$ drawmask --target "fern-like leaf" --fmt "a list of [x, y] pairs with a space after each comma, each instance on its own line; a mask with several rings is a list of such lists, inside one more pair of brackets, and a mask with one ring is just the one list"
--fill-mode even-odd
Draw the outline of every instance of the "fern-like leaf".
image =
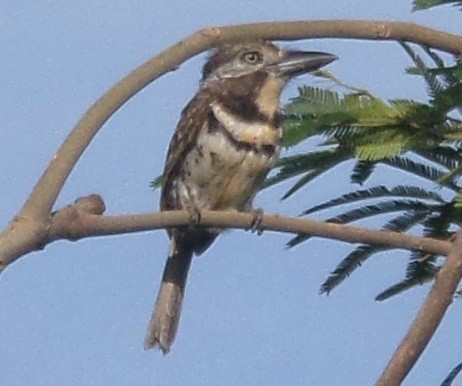
[[[417, 200], [389, 200], [372, 205], [368, 205], [363, 207], [348, 211], [328, 219], [325, 221], [340, 224], [345, 224], [377, 215], [402, 211], [429, 212], [436, 210], [439, 206], [427, 204]], [[299, 234], [287, 242], [286, 247], [291, 248], [311, 238], [311, 236], [303, 235]]]
[[275, 169], [277, 170], [276, 174], [269, 177], [264, 183], [263, 188], [268, 187], [285, 180], [303, 174], [303, 181], [299, 181], [291, 190], [297, 191], [302, 186], [321, 174], [345, 161], [351, 157], [351, 152], [346, 149], [329, 149], [323, 151], [315, 152], [302, 155], [298, 155], [287, 157], [280, 159]]
[[356, 184], [363, 185], [365, 181], [369, 178], [373, 171], [374, 171], [376, 163], [374, 162], [364, 160], [361, 160], [357, 161], [353, 169], [350, 179], [351, 183]]
[[441, 386], [450, 386], [454, 383], [453, 382], [457, 376], [462, 370], [462, 362], [461, 362], [451, 370], [451, 371], [446, 377], [440, 385]]
[[438, 206], [423, 203], [423, 202], [416, 200], [390, 200], [375, 204], [369, 205], [346, 212], [331, 218], [327, 221], [335, 223], [344, 224], [364, 219], [370, 217], [383, 214], [406, 210], [421, 211], [434, 211]]
[[416, 66], [422, 73], [422, 75], [426, 82], [428, 87], [429, 95], [433, 97], [437, 94], [442, 90], [443, 90], [443, 86], [440, 82], [435, 74], [429, 71], [428, 71], [427, 67], [421, 57], [414, 51], [410, 45], [404, 42], [400, 42], [401, 45], [410, 57]]
[[284, 110], [287, 114], [304, 115], [316, 115], [337, 112], [344, 102], [340, 96], [340, 94], [334, 91], [311, 87], [302, 87], [298, 89], [299, 93], [297, 97], [291, 99], [291, 102], [286, 106]]
[[369, 245], [361, 245], [346, 256], [335, 269], [334, 271], [330, 273], [328, 278], [326, 280], [320, 287], [320, 294], [325, 293], [329, 294], [332, 289], [333, 289], [346, 279], [354, 270], [362, 265], [363, 262], [373, 254], [382, 251], [387, 248], [377, 246]]
[[[412, 251], [410, 261], [406, 269], [406, 274], [403, 280], [390, 287], [381, 293], [375, 298], [378, 300], [385, 300], [402, 292], [416, 286], [432, 280], [440, 268], [436, 263], [436, 254], [428, 254], [421, 251]], [[457, 211], [455, 211], [453, 205], [449, 203], [441, 206], [439, 210], [435, 212], [432, 216], [426, 216], [423, 222], [424, 228], [424, 236], [442, 239], [446, 239], [450, 238], [451, 234], [449, 230], [450, 226], [454, 222]]]
[[[349, 254], [339, 263], [335, 269], [321, 286], [320, 293], [328, 293], [342, 282], [367, 259], [374, 254], [388, 249], [390, 248], [374, 245], [361, 245]], [[409, 211], [389, 221], [384, 225], [383, 229], [396, 232], [405, 232], [413, 226], [423, 220], [427, 216], [428, 212], [424, 211], [421, 212]]]
[[335, 199], [330, 200], [322, 204], [317, 205], [303, 212], [302, 214], [307, 215], [322, 210], [339, 205], [348, 204], [362, 200], [371, 199], [375, 199], [383, 197], [411, 197], [426, 200], [432, 200], [441, 203], [445, 202], [439, 194], [421, 188], [416, 186], [397, 186], [391, 189], [390, 189], [385, 186], [378, 186], [368, 189], [355, 191], [341, 196]]
[[423, 10], [431, 8], [437, 6], [448, 4], [452, 4], [456, 6], [462, 7], [462, 2], [457, 0], [414, 0], [413, 5], [413, 11]]
[[424, 150], [416, 151], [416, 154], [438, 164], [446, 169], [451, 170], [458, 168], [461, 164], [462, 158], [459, 151], [451, 147], [445, 146], [440, 146], [436, 148], [431, 150]]
[[416, 286], [424, 284], [424, 283], [432, 280], [434, 276], [437, 272], [436, 268], [435, 271], [427, 274], [429, 275], [425, 279], [423, 276], [420, 280], [414, 279], [405, 279], [391, 286], [382, 292], [378, 294], [374, 299], [378, 301], [383, 301], [388, 299], [403, 292]]
[[157, 177], [152, 181], [151, 180], [150, 187], [153, 188], [155, 190], [160, 188], [164, 185], [165, 181], [165, 176], [163, 175], [161, 175]]
[[298, 180], [281, 198], [281, 200], [284, 200], [288, 198], [301, 188], [320, 175], [328, 169], [328, 167], [324, 169], [320, 168], [316, 170], [312, 170], [307, 173]]
[[[443, 177], [445, 173], [437, 168], [427, 164], [421, 163], [423, 162], [414, 161], [406, 157], [397, 156], [387, 159], [382, 160], [381, 163], [382, 163], [423, 178], [435, 183]], [[452, 182], [448, 181], [442, 185], [454, 191], [458, 191], [458, 187]]]

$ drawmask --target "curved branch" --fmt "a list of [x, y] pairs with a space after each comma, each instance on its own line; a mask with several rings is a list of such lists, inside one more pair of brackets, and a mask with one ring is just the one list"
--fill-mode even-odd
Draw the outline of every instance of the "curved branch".
[[235, 26], [212, 28], [202, 31], [220, 37], [220, 42], [240, 40], [251, 37], [258, 37], [270, 40], [291, 40], [311, 38], [337, 38], [379, 40], [394, 40], [405, 41], [430, 46], [457, 55], [462, 55], [462, 37], [460, 36], [429, 28], [415, 23], [377, 20], [317, 20], [315, 21], [271, 22]]
[[446, 311], [451, 303], [458, 285], [462, 277], [462, 232], [458, 232], [456, 235], [450, 251], [444, 264], [436, 276], [435, 281], [430, 292], [421, 307], [407, 334], [395, 352], [387, 367], [376, 384], [376, 386], [385, 386], [400, 385], [406, 376], [410, 371], [428, 344], [442, 320]]

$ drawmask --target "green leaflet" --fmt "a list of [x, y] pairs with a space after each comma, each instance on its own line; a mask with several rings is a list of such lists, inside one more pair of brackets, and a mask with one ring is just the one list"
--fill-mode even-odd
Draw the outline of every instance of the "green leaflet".
[[455, 6], [462, 6], [462, 1], [452, 0], [414, 0], [413, 5], [413, 11], [423, 10], [431, 8], [437, 6], [447, 4], [452, 4]]

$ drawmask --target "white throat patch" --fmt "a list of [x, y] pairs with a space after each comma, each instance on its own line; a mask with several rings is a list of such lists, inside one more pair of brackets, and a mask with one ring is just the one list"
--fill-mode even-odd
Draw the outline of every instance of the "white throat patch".
[[273, 127], [270, 123], [256, 122], [247, 122], [233, 115], [227, 111], [218, 103], [212, 103], [211, 106], [214, 116], [223, 126], [234, 139], [240, 142], [244, 142], [255, 145], [258, 148], [265, 145], [279, 145], [281, 138], [281, 132], [280, 128]]

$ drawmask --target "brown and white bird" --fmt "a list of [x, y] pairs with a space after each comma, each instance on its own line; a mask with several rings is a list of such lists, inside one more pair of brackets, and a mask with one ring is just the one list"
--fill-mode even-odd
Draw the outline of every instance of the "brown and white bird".
[[[203, 75], [199, 91], [184, 109], [170, 144], [166, 161], [160, 207], [163, 211], [185, 209], [194, 214], [203, 210], [242, 211], [252, 210], [252, 201], [262, 184], [267, 174], [277, 161], [280, 152], [282, 133], [282, 116], [280, 112], [280, 94], [287, 82], [293, 77], [316, 70], [338, 58], [334, 55], [320, 52], [286, 51], [267, 41], [257, 40], [223, 45], [214, 51], [203, 68]], [[171, 245], [154, 311], [149, 325], [145, 343], [146, 348], [159, 347], [166, 355], [174, 341], [179, 321], [187, 276], [193, 256], [202, 254], [213, 242], [221, 230], [194, 226], [169, 229]]]

